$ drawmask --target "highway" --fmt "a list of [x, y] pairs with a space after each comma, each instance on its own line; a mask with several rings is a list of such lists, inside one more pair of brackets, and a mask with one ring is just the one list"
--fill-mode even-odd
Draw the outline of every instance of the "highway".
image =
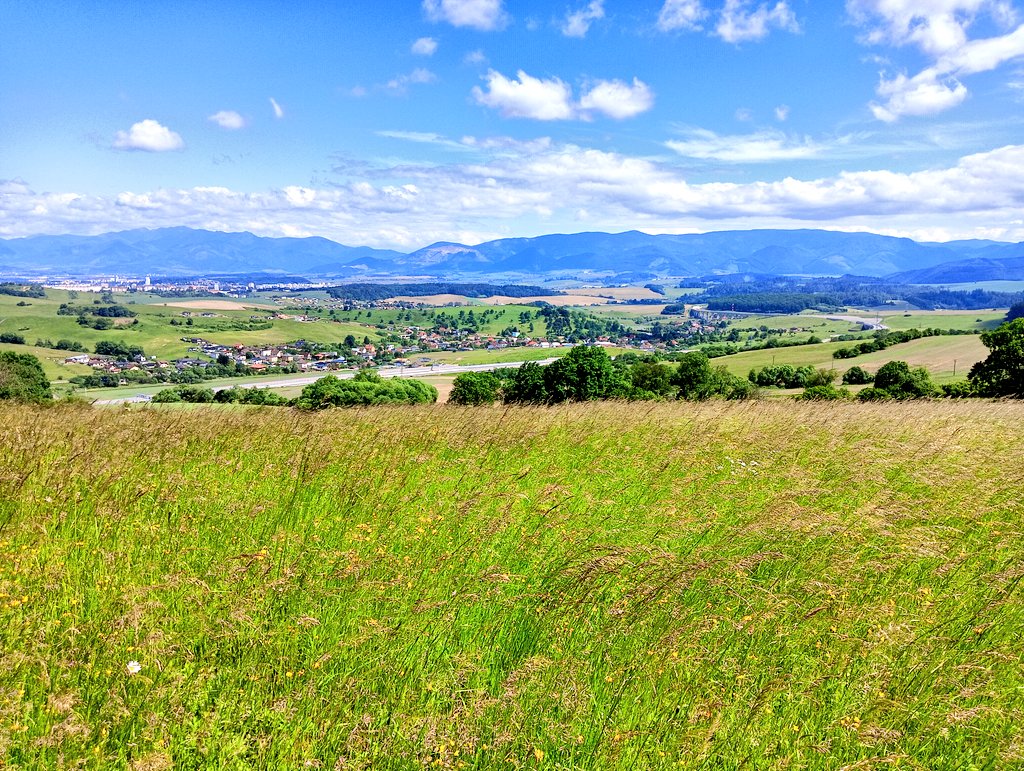
[[[465, 365], [443, 364], [415, 367], [387, 366], [376, 370], [381, 377], [394, 377], [417, 378], [441, 375], [457, 375], [461, 373], [507, 368], [517, 368], [525, 362], [509, 362]], [[333, 375], [340, 379], [352, 379], [358, 371], [344, 370], [342, 371], [321, 372], [315, 375], [307, 374], [276, 378], [268, 378], [264, 381], [236, 384], [242, 388], [278, 388], [308, 385], [328, 375]], [[143, 403], [151, 400], [151, 396], [139, 395], [114, 399], [100, 399], [93, 401], [94, 405], [110, 405], [126, 403]], [[215, 392], [235, 387], [234, 383], [209, 387]], [[543, 366], [556, 361], [558, 357], [552, 357], [535, 362]], [[174, 384], [168, 384], [169, 389]]]

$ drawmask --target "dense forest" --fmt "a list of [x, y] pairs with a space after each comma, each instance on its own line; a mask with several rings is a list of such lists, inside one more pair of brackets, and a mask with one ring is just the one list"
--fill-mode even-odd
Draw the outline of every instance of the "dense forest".
[[701, 300], [706, 300], [709, 310], [732, 310], [746, 312], [765, 312], [792, 313], [807, 309], [832, 312], [848, 306], [873, 307], [901, 301], [922, 309], [953, 309], [972, 310], [1009, 306], [1024, 299], [1024, 294], [981, 290], [961, 291], [942, 288], [888, 283], [883, 280], [863, 277], [819, 278], [760, 277], [746, 282], [705, 282]]

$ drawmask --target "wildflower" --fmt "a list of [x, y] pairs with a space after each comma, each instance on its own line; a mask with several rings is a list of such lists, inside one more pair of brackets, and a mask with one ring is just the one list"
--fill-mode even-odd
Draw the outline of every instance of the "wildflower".
[[142, 670], [142, 665], [138, 661], [132, 660], [127, 663], [126, 667], [129, 673], [133, 675], [138, 673]]

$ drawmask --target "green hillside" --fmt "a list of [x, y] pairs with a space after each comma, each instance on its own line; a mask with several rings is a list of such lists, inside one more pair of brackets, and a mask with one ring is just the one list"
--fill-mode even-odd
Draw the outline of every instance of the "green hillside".
[[97, 410], [73, 406], [0, 408], [0, 766], [13, 769], [522, 768], [567, 769], [752, 768], [1011, 768], [1023, 763], [1024, 673], [1021, 664], [1024, 447], [1019, 440], [1024, 405], [977, 402], [889, 404], [588, 404], [556, 409], [383, 408], [307, 415], [281, 409]]

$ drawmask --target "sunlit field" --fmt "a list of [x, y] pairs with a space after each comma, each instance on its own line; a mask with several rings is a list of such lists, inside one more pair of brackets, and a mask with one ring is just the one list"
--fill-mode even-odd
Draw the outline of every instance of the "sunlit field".
[[405, 768], [1010, 768], [1024, 763], [1024, 669], [1021, 658], [1024, 484], [1023, 404], [980, 403], [815, 404], [769, 403], [590, 404], [548, 409], [379, 408], [304, 415], [287, 409], [91, 409], [73, 405], [0, 409], [0, 765], [12, 769]]

